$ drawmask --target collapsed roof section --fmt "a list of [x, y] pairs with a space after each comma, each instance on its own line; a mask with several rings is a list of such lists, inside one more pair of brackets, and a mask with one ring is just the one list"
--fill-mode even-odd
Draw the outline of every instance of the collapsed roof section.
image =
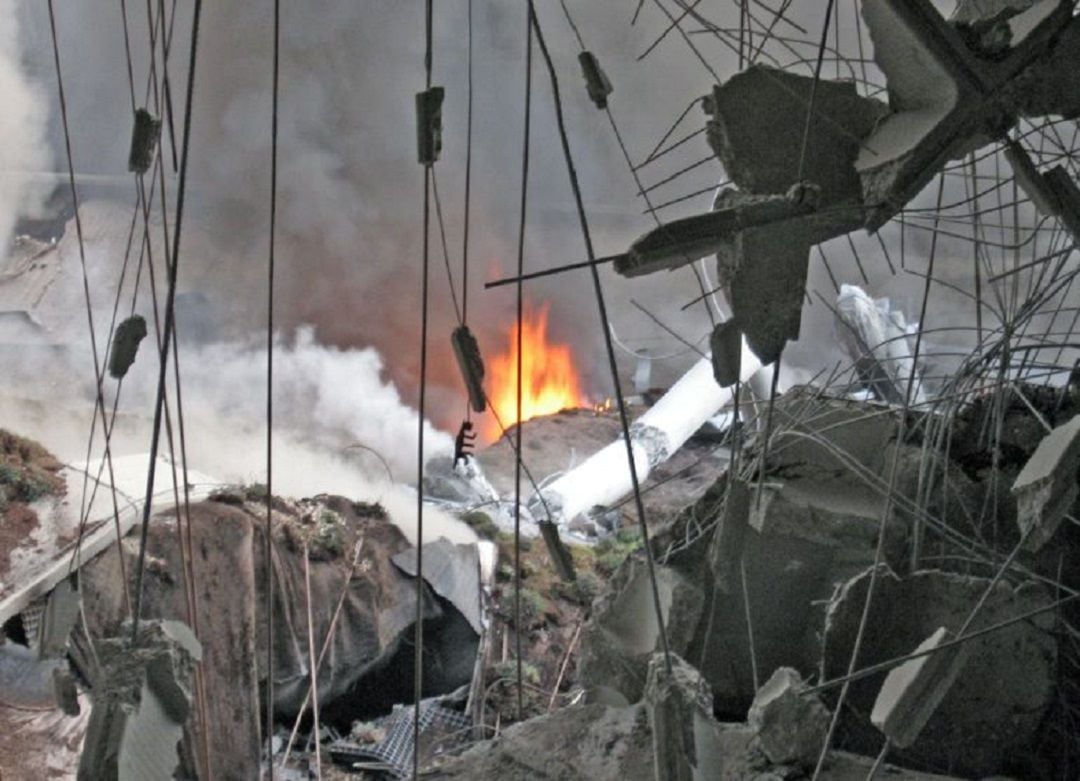
[[858, 94], [855, 83], [811, 79], [756, 64], [715, 88], [705, 102], [708, 142], [737, 188], [719, 192], [711, 214], [688, 217], [659, 227], [637, 240], [614, 267], [626, 277], [684, 265], [716, 252], [720, 279], [738, 327], [764, 364], [777, 360], [786, 342], [798, 338], [809, 251], [813, 246], [863, 227], [874, 232], [893, 217], [934, 178], [946, 163], [992, 141], [1003, 139], [1020, 118], [1053, 114], [1068, 118], [1080, 115], [1080, 87], [1056, 76], [1080, 60], [1080, 25], [1066, 0], [1025, 0], [983, 4], [964, 1], [950, 20], [944, 19], [929, 0], [863, 0], [862, 9], [874, 46], [874, 58], [888, 82], [888, 104]]

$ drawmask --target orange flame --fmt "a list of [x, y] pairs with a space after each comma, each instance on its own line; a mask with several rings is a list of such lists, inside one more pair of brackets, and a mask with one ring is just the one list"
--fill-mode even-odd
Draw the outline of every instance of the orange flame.
[[[523, 318], [521, 337], [522, 349], [522, 379], [521, 420], [557, 412], [565, 408], [573, 408], [587, 404], [577, 372], [574, 367], [569, 345], [549, 343], [547, 336], [549, 305], [545, 304], [537, 312], [527, 306]], [[517, 410], [517, 354], [518, 330], [515, 322], [510, 329], [508, 350], [489, 361], [488, 368], [491, 380], [489, 398], [492, 406], [503, 426], [507, 428], [518, 421]], [[491, 419], [487, 430], [490, 440], [502, 435], [498, 422]]]

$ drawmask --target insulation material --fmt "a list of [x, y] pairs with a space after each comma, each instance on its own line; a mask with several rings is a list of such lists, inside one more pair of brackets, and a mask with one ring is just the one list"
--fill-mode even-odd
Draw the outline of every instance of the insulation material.
[[843, 326], [839, 330], [841, 341], [846, 344], [862, 380], [880, 399], [895, 404], [903, 404], [907, 396], [909, 384], [911, 388], [910, 402], [914, 405], [924, 404], [928, 400], [921, 379], [922, 371], [915, 361], [913, 340], [910, 335], [911, 328], [900, 310], [894, 309], [889, 299], [872, 299], [858, 286], [842, 284], [835, 311]]

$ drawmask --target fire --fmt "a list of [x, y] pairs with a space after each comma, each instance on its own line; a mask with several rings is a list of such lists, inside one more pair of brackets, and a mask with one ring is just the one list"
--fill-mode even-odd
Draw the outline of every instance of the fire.
[[[562, 409], [582, 406], [588, 403], [581, 389], [581, 383], [573, 363], [570, 347], [564, 344], [549, 343], [547, 334], [549, 305], [545, 304], [537, 312], [527, 306], [523, 318], [521, 338], [522, 346], [522, 420], [557, 412]], [[508, 428], [517, 421], [517, 352], [518, 331], [516, 323], [510, 327], [508, 350], [487, 362], [490, 379], [489, 400], [503, 426]], [[498, 424], [493, 418], [488, 425], [488, 433], [493, 440], [501, 434]]]

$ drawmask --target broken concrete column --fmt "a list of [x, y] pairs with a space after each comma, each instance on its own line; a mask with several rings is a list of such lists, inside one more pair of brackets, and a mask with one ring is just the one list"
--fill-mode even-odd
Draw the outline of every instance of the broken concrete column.
[[1077, 480], [1080, 467], [1080, 415], [1057, 427], [1044, 437], [1013, 483], [1012, 492], [1017, 502], [1017, 521], [1024, 536], [1024, 546], [1030, 550], [1037, 550], [1052, 538], [1062, 520], [1080, 495]]
[[181, 740], [192, 702], [195, 663], [201, 660], [201, 646], [186, 625], [176, 621], [157, 620], [142, 623], [135, 644], [129, 633], [96, 643], [101, 673], [93, 688], [93, 704], [78, 772], [79, 781], [168, 781], [173, 778], [180, 760], [177, 748]]
[[797, 671], [789, 667], [782, 667], [775, 670], [772, 675], [758, 691], [748, 713], [747, 720], [751, 728], [755, 730], [762, 749], [771, 762], [782, 765], [796, 764], [802, 767], [813, 767], [826, 740], [830, 721], [830, 714], [818, 697], [804, 693], [807, 686]]
[[[886, 677], [871, 713], [871, 723], [882, 731], [893, 745], [900, 748], [906, 748], [913, 744], [959, 674], [966, 660], [966, 648], [963, 644], [945, 648], [930, 654], [912, 659], [891, 670]], [[945, 627], [940, 627], [914, 650], [919, 653], [936, 650], [953, 637]]]
[[650, 658], [644, 700], [652, 730], [655, 778], [659, 781], [707, 781], [718, 778], [723, 763], [718, 726], [712, 714], [712, 696], [708, 684], [697, 670], [676, 655], [670, 655], [670, 672], [664, 654], [658, 653]]

